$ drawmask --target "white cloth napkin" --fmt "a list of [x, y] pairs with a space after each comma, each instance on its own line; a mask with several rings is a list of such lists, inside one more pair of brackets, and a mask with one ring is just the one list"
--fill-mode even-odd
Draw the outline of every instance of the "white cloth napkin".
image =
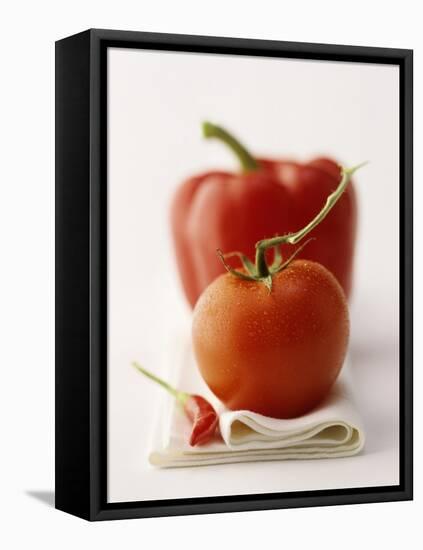
[[220, 435], [204, 446], [191, 447], [188, 442], [191, 429], [191, 423], [171, 396], [166, 395], [161, 405], [153, 436], [153, 449], [149, 456], [149, 460], [152, 465], [160, 467], [180, 467], [269, 460], [330, 458], [350, 456], [359, 453], [363, 447], [365, 438], [362, 422], [353, 404], [347, 360], [340, 376], [330, 394], [316, 409], [301, 417], [287, 420], [270, 418], [247, 410], [230, 411], [222, 406], [210, 392], [199, 374], [189, 345], [184, 345], [177, 354], [173, 348], [171, 355], [173, 364], [176, 368], [170, 375], [173, 383], [181, 390], [204, 395], [215, 407], [220, 416]]

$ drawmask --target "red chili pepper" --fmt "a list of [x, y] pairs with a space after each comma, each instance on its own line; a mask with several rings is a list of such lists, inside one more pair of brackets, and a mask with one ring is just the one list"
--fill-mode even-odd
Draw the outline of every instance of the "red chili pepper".
[[193, 423], [193, 427], [189, 442], [191, 446], [200, 445], [206, 443], [214, 436], [218, 422], [218, 415], [210, 403], [202, 397], [198, 395], [188, 395], [188, 399], [184, 402], [184, 410], [186, 415], [190, 418]]
[[186, 415], [192, 422], [193, 426], [189, 442], [191, 446], [201, 445], [206, 443], [212, 439], [215, 434], [219, 418], [217, 413], [211, 404], [204, 398], [198, 395], [194, 395], [184, 392], [178, 390], [165, 381], [144, 368], [134, 361], [133, 366], [140, 372], [163, 387], [174, 396], [177, 401], [182, 405]]

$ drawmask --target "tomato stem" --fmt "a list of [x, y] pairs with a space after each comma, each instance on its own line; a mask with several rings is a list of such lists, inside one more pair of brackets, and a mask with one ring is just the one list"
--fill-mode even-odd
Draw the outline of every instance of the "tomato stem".
[[[335, 191], [327, 198], [326, 202], [320, 212], [303, 228], [297, 232], [258, 241], [255, 246], [256, 250], [255, 264], [253, 264], [240, 252], [224, 254], [218, 249], [217, 253], [228, 272], [240, 278], [252, 281], [259, 281], [265, 284], [268, 288], [270, 293], [272, 286], [272, 276], [286, 267], [309, 241], [305, 243], [299, 248], [283, 263], [279, 247], [283, 244], [290, 244], [295, 245], [300, 241], [318, 225], [327, 215], [339, 199], [346, 188], [352, 176], [356, 171], [368, 162], [365, 162], [349, 169], [341, 167], [341, 179]], [[232, 268], [226, 263], [225, 258], [234, 255], [240, 257], [246, 271], [245, 273], [236, 270]], [[266, 251], [270, 248], [275, 248], [275, 256], [273, 264], [269, 267], [266, 261]]]
[[202, 126], [203, 136], [207, 138], [214, 138], [219, 140], [226, 144], [236, 155], [241, 165], [243, 172], [248, 172], [257, 170], [259, 166], [257, 162], [244, 146], [232, 135], [222, 127], [212, 124], [211, 122], [205, 121]]
[[269, 268], [267, 264], [265, 255], [266, 249], [256, 248], [256, 256], [255, 260], [256, 270], [257, 273], [260, 278], [265, 278], [269, 276]]
[[[269, 272], [266, 262], [265, 255], [267, 249], [285, 244], [290, 244], [295, 245], [300, 241], [318, 225], [328, 214], [339, 199], [346, 188], [352, 176], [358, 169], [367, 163], [362, 163], [349, 169], [341, 167], [341, 180], [336, 189], [327, 199], [325, 204], [319, 213], [303, 228], [297, 232], [258, 241], [256, 244], [256, 267], [259, 278], [264, 278], [268, 276]], [[266, 265], [265, 269], [262, 267]]]

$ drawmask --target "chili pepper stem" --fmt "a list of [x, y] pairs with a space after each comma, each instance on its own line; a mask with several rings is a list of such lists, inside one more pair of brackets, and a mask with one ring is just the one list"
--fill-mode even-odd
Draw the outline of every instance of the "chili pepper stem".
[[211, 122], [205, 121], [202, 126], [203, 134], [204, 138], [216, 138], [224, 143], [234, 152], [238, 159], [244, 172], [256, 171], [259, 167], [257, 162], [244, 146], [232, 135], [223, 128], [213, 124]]
[[140, 365], [136, 362], [133, 362], [132, 365], [136, 370], [163, 387], [174, 397], [175, 397], [180, 404], [184, 405], [190, 396], [188, 393], [179, 391], [171, 385], [159, 377], [149, 371]]

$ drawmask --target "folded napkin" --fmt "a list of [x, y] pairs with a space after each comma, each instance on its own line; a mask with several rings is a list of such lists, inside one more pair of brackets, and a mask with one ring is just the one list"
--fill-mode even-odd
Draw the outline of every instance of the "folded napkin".
[[166, 395], [161, 405], [153, 436], [153, 449], [148, 459], [152, 465], [160, 467], [180, 467], [269, 460], [330, 458], [350, 456], [359, 453], [364, 444], [364, 433], [362, 423], [353, 403], [347, 361], [340, 376], [329, 395], [316, 409], [301, 417], [286, 420], [267, 417], [247, 410], [230, 411], [222, 406], [210, 392], [198, 373], [190, 345], [185, 345], [179, 354], [172, 353], [172, 362], [177, 368], [171, 375], [172, 382], [182, 390], [202, 395], [214, 405], [220, 417], [220, 435], [206, 445], [191, 447], [188, 442], [191, 429], [191, 424], [173, 398]]

